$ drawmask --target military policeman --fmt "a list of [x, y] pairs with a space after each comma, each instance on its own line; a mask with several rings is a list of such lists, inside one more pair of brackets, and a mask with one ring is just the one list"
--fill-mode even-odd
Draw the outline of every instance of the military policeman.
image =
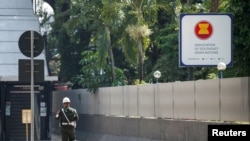
[[64, 107], [59, 110], [58, 111], [55, 117], [56, 119], [60, 121], [61, 132], [62, 136], [62, 141], [75, 141], [76, 139], [75, 129], [76, 127], [76, 122], [79, 118], [77, 111], [74, 108], [70, 107], [70, 99], [68, 97], [64, 97], [62, 102]]

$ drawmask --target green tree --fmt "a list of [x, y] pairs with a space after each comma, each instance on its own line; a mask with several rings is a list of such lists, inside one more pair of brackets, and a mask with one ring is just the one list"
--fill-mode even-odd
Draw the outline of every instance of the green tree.
[[[77, 76], [83, 76], [83, 80], [88, 80], [84, 77], [88, 74], [85, 70], [85, 65], [97, 71], [95, 77], [101, 70], [105, 71], [104, 79], [94, 80], [93, 85], [100, 80], [108, 83], [99, 83], [96, 87], [117, 85], [116, 81], [123, 82], [127, 78], [121, 77], [115, 73], [121, 72], [127, 75], [129, 84], [139, 77], [140, 80], [152, 81], [152, 74], [155, 70], [159, 70], [163, 73], [159, 81], [165, 82], [182, 80], [187, 80], [188, 73], [187, 68], [178, 68], [178, 22], [180, 12], [192, 13], [203, 12], [230, 12], [234, 14], [233, 24], [234, 28], [233, 43], [234, 48], [233, 53], [234, 63], [232, 68], [227, 68], [224, 77], [245, 76], [249, 76], [249, 63], [249, 43], [247, 41], [249, 37], [248, 32], [248, 22], [247, 22], [249, 10], [247, 10], [249, 3], [245, 1], [241, 2], [225, 0], [215, 1], [217, 0], [187, 1], [181, 1], [159, 0], [155, 1], [143, 0], [126, 1], [106, 0], [97, 0], [89, 1], [75, 0], [71, 2], [58, 0], [55, 6], [56, 11], [55, 20], [53, 24], [53, 31], [48, 35], [50, 47], [55, 47], [60, 54], [62, 63], [60, 73], [60, 75], [66, 82]], [[194, 79], [200, 79], [215, 78], [217, 73], [216, 67], [192, 67], [194, 74]], [[90, 65], [81, 61], [85, 59], [81, 53], [89, 50], [93, 49], [94, 52], [88, 55], [96, 56], [95, 65]], [[84, 82], [88, 84], [93, 82]], [[124, 56], [120, 53], [124, 52]]]
[[98, 61], [99, 53], [101, 52], [90, 50], [89, 50], [82, 52], [82, 54], [83, 59], [80, 62], [80, 63], [83, 67], [81, 69], [81, 74], [77, 75], [74, 79], [76, 79], [74, 81], [84, 88], [87, 88], [89, 92], [90, 92], [94, 94], [98, 93], [99, 87], [107, 87], [112, 85], [110, 84], [116, 85], [114, 86], [124, 85], [127, 83], [123, 80], [126, 80], [126, 77], [121, 69], [117, 68], [115, 68], [115, 72], [117, 75], [117, 77], [115, 81], [112, 81], [112, 73], [110, 65], [108, 64], [105, 65], [101, 68], [98, 67]]
[[[179, 14], [183, 12], [186, 13], [209, 12], [210, 7], [205, 6], [212, 3], [205, 3], [201, 1], [182, 1], [184, 2], [177, 1], [169, 3], [170, 5], [167, 10], [161, 8], [158, 14], [158, 22], [154, 26], [154, 32], [151, 37], [152, 42], [147, 54], [153, 59], [149, 59], [146, 63], [147, 63], [147, 68], [152, 68], [152, 70], [147, 72], [150, 75], [146, 76], [146, 81], [153, 81], [153, 73], [157, 70], [161, 71], [162, 75], [159, 81], [164, 82], [181, 81], [197, 79], [205, 79], [213, 75], [209, 75], [210, 73], [214, 73], [215, 69], [207, 67], [195, 67], [181, 68], [178, 66], [179, 62], [178, 45], [179, 39], [178, 41], [179, 31]], [[149, 55], [153, 55], [152, 57]]]
[[225, 12], [232, 13], [233, 15], [233, 67], [229, 68], [227, 68], [224, 74], [225, 77], [243, 77], [250, 76], [250, 45], [249, 41], [250, 37], [250, 31], [249, 27], [250, 25], [249, 21], [250, 17], [250, 1], [229, 0], [223, 0], [220, 7], [219, 8], [220, 11]]
[[[157, 8], [157, 2], [154, 0], [148, 1], [150, 0], [135, 0], [133, 1], [123, 1], [126, 6], [128, 7], [124, 10], [126, 10], [127, 18], [126, 16], [127, 22], [127, 26], [125, 30], [128, 34], [130, 36], [124, 36], [125, 41], [124, 46], [125, 47], [124, 51], [128, 51], [130, 52], [130, 53], [126, 52], [125, 53], [125, 55], [130, 62], [131, 63], [133, 62], [135, 65], [138, 64], [139, 83], [141, 83], [143, 79], [144, 70], [143, 69], [143, 65], [145, 57], [145, 51], [148, 46], [149, 46], [150, 40], [149, 36], [152, 34], [152, 30], [148, 27], [151, 25], [155, 23], [156, 22]], [[131, 57], [131, 53], [137, 53], [137, 58], [136, 58], [132, 55]], [[132, 48], [136, 46], [136, 49]], [[131, 41], [135, 43], [130, 43]]]
[[[111, 67], [112, 77], [112, 81], [115, 81], [116, 77], [115, 68], [115, 62], [113, 53], [112, 49], [115, 45], [116, 39], [118, 38], [111, 38], [113, 37], [110, 32], [116, 33], [116, 32], [120, 26], [124, 17], [123, 16], [121, 9], [122, 5], [118, 2], [115, 2], [118, 0], [103, 0], [101, 5], [100, 8], [100, 12], [96, 14], [101, 15], [96, 19], [100, 21], [97, 28], [96, 32], [97, 34], [95, 35], [97, 40], [97, 50], [99, 51], [99, 55], [98, 60], [99, 67], [101, 67], [107, 64], [107, 62], [109, 63]], [[107, 57], [109, 61], [107, 61]]]
[[169, 82], [182, 80], [186, 80], [187, 76], [186, 68], [179, 68], [178, 63], [178, 38], [179, 34], [178, 29], [178, 16], [180, 12], [181, 8], [180, 7], [180, 3], [176, 2], [171, 2], [168, 6], [159, 8], [158, 15], [157, 23], [153, 26], [154, 32], [151, 37], [152, 42], [150, 47], [147, 51], [148, 57], [151, 58], [146, 61], [147, 67], [148, 68], [152, 70], [148, 70], [148, 74], [145, 79], [150, 82], [151, 82], [155, 81], [153, 75], [154, 71], [158, 70], [162, 74], [160, 79], [158, 80], [161, 82]]
[[[90, 48], [95, 50], [97, 55], [96, 61], [91, 63], [96, 63], [95, 65], [91, 65], [87, 67], [93, 67], [92, 70], [98, 71], [102, 70], [106, 74], [101, 77], [108, 77], [105, 80], [106, 86], [120, 85], [124, 83], [120, 81], [121, 75], [119, 74], [119, 78], [116, 78], [116, 73], [120, 73], [120, 69], [116, 67], [113, 55], [113, 47], [115, 47], [118, 39], [116, 35], [112, 35], [109, 33], [117, 33], [120, 25], [123, 19], [123, 15], [121, 9], [122, 5], [114, 0], [112, 1], [103, 0], [101, 1], [83, 1], [77, 0], [72, 5], [72, 9], [80, 9], [75, 11], [73, 18], [70, 18], [67, 22], [71, 27], [77, 23], [82, 22], [81, 25], [86, 27], [91, 33], [90, 44]], [[104, 86], [101, 82], [96, 79], [85, 79], [87, 78], [79, 79], [80, 76], [84, 77], [89, 76], [82, 73], [90, 74], [83, 70], [87, 64], [82, 62], [87, 59], [83, 57], [80, 63], [82, 67], [80, 74], [76, 76], [75, 82], [80, 83], [84, 87], [90, 88], [89, 90], [97, 92], [97, 87]], [[83, 83], [81, 80], [88, 80]], [[106, 69], [109, 65], [110, 69]], [[111, 73], [111, 78], [108, 74]], [[98, 76], [97, 74], [93, 76]], [[69, 29], [72, 30], [74, 29]]]
[[[49, 35], [48, 36], [48, 41], [50, 45], [56, 48], [55, 51], [57, 51], [60, 55], [60, 66], [59, 77], [60, 81], [65, 82], [69, 81], [77, 74], [79, 74], [81, 67], [78, 62], [81, 60], [81, 52], [87, 48], [88, 48], [89, 40], [91, 36], [91, 33], [87, 30], [83, 24], [82, 20], [80, 20], [76, 18], [74, 18], [75, 13], [79, 13], [79, 9], [74, 9], [73, 10], [71, 1], [58, 0], [55, 4], [55, 21], [52, 25], [52, 29], [53, 29]], [[73, 24], [76, 23], [78, 24]]]

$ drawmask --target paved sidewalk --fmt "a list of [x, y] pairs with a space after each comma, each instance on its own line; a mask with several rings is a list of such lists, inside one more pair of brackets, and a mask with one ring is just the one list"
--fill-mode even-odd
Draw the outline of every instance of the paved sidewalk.
[[[51, 141], [61, 141], [61, 135], [56, 134], [52, 134], [51, 139]], [[81, 140], [77, 140], [75, 141], [79, 141]]]
[[[143, 138], [131, 137], [120, 136], [110, 135], [101, 134], [91, 133], [76, 132], [77, 140], [75, 141], [163, 141], [161, 140], [147, 139]], [[52, 138], [51, 141], [61, 141], [61, 136], [57, 134], [52, 134]]]
[[51, 141], [61, 141], [61, 136], [60, 135], [52, 134], [51, 139]]

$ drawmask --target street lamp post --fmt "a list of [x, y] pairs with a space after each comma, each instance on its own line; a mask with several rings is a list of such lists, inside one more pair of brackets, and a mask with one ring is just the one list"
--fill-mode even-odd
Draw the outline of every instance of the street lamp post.
[[219, 71], [219, 76], [220, 74], [219, 78], [222, 79], [223, 77], [223, 72], [226, 68], [226, 64], [223, 62], [221, 62], [217, 64], [217, 68]]
[[220, 74], [219, 79], [220, 77], [219, 82], [219, 119], [221, 119], [221, 80], [223, 77], [223, 72], [226, 68], [226, 64], [224, 62], [220, 62], [217, 64], [217, 68], [219, 71], [219, 76]]
[[[158, 94], [158, 87], [155, 91], [155, 86], [154, 87], [154, 116], [156, 116], [156, 103], [160, 103], [160, 102], [159, 99], [160, 101], [160, 96]], [[154, 78], [156, 78], [156, 83], [157, 85], [156, 86], [158, 86], [157, 82], [158, 84], [158, 80], [161, 76], [161, 72], [157, 70], [157, 72], [156, 70], [153, 74]], [[158, 110], [159, 108], [158, 112], [160, 112], [160, 104], [158, 104]], [[156, 95], [158, 95], [157, 98], [158, 96], [157, 100], [158, 99], [157, 101], [159, 102], [156, 102]]]
[[159, 71], [155, 71], [154, 74], [153, 74], [156, 79], [156, 83], [158, 83], [158, 80], [161, 76], [161, 72]]

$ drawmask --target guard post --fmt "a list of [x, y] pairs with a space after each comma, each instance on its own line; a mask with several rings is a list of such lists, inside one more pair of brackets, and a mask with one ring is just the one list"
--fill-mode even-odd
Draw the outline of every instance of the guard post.
[[29, 109], [23, 109], [22, 112], [22, 123], [25, 124], [26, 124], [26, 141], [28, 141], [28, 134], [29, 136], [28, 130], [29, 132], [28, 128], [28, 124], [32, 123], [31, 122], [31, 110]]

